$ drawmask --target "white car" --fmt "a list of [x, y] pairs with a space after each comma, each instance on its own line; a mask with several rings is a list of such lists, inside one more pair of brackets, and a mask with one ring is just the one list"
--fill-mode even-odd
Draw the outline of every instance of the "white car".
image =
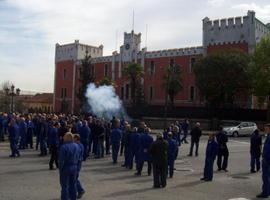
[[224, 126], [223, 131], [228, 135], [230, 135], [236, 137], [244, 135], [250, 135], [257, 129], [259, 128], [257, 127], [256, 123], [250, 122], [242, 122], [235, 126], [225, 127]]

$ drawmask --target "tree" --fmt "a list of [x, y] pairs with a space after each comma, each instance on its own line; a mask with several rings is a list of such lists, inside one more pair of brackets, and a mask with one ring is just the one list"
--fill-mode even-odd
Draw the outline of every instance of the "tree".
[[82, 109], [84, 109], [87, 104], [87, 99], [85, 96], [85, 95], [87, 88], [88, 84], [94, 82], [95, 80], [94, 72], [92, 63], [91, 62], [91, 56], [87, 54], [89, 53], [87, 51], [86, 54], [84, 58], [81, 62], [82, 66], [82, 68], [79, 81], [80, 81], [80, 86], [79, 90], [77, 94], [77, 97], [80, 101]]
[[137, 91], [137, 94], [140, 86], [141, 88], [141, 79], [144, 73], [144, 71], [141, 65], [136, 63], [130, 63], [128, 66], [123, 69], [123, 72], [125, 76], [127, 76], [130, 81], [131, 92], [131, 96], [133, 105], [135, 105], [137, 104], [136, 97], [140, 96], [141, 94], [140, 95], [136, 94]]
[[99, 82], [99, 85], [103, 86], [101, 85], [108, 85], [106, 86], [113, 85], [114, 85], [114, 83], [110, 78], [105, 76], [106, 77], [102, 77], [104, 78]]
[[250, 87], [250, 80], [248, 74], [248, 66], [250, 58], [246, 53], [240, 50], [234, 49], [230, 49], [228, 50], [220, 50], [205, 57], [201, 59], [196, 63], [194, 67], [194, 71], [196, 78], [196, 83], [201, 95], [205, 97], [206, 101], [213, 107], [223, 107], [226, 105], [233, 106], [235, 98], [238, 94], [248, 94]]
[[173, 107], [174, 103], [175, 96], [182, 90], [182, 79], [180, 67], [178, 65], [174, 65], [172, 66], [168, 66], [165, 70], [165, 74], [163, 78], [163, 86], [165, 90], [165, 98], [164, 117], [165, 121], [164, 122], [164, 127], [165, 129], [167, 125], [167, 121], [168, 103], [168, 99], [170, 102], [171, 107]]
[[5, 91], [7, 90], [5, 89], [10, 89], [10, 88], [12, 84], [10, 81], [5, 81], [1, 84], [0, 95], [0, 111], [6, 112], [10, 112], [10, 97], [6, 95]]
[[252, 82], [251, 81], [253, 95], [254, 94], [258, 97], [260, 102], [264, 102], [266, 100], [268, 106], [268, 110], [267, 119], [270, 120], [270, 35], [269, 33], [266, 37], [262, 38], [260, 42], [257, 45], [251, 60], [250, 66], [249, 68], [249, 72]]
[[173, 106], [175, 97], [182, 88], [182, 79], [180, 67], [178, 65], [174, 65], [166, 68], [165, 74], [163, 78], [163, 86], [165, 90], [165, 96], [166, 94], [165, 101], [169, 98], [171, 106]]

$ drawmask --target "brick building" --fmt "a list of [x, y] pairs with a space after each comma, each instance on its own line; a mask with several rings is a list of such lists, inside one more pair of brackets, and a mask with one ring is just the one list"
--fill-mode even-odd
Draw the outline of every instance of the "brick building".
[[[181, 68], [183, 80], [183, 90], [176, 96], [175, 103], [176, 106], [203, 106], [204, 102], [200, 97], [199, 92], [196, 86], [194, 73], [192, 71], [192, 67], [196, 60], [201, 57], [222, 48], [238, 48], [248, 53], [252, 53], [256, 45], [265, 34], [270, 33], [270, 24], [264, 24], [255, 17], [255, 12], [249, 10], [247, 16], [217, 20], [211, 20], [207, 17], [202, 20], [203, 34], [203, 42], [202, 46], [194, 47], [168, 49], [153, 51], [147, 51], [147, 48], [141, 48], [141, 33], [137, 34], [132, 31], [129, 33], [124, 32], [124, 43], [120, 47], [120, 52], [115, 51], [109, 56], [103, 56], [103, 44], [98, 47], [82, 44], [76, 39], [74, 43], [61, 45], [56, 44], [55, 57], [55, 73], [54, 96], [53, 100], [54, 104], [54, 111], [59, 112], [63, 109], [63, 101], [69, 112], [79, 111], [79, 101], [76, 96], [76, 92], [80, 86], [78, 81], [81, 69], [81, 60], [84, 58], [86, 51], [92, 56], [93, 70], [97, 81], [101, 80], [104, 76], [108, 77], [116, 83], [116, 92], [126, 105], [130, 102], [131, 93], [129, 81], [122, 75], [122, 69], [131, 62], [140, 63], [143, 68], [145, 73], [142, 82], [146, 102], [151, 105], [163, 105], [164, 101], [165, 93], [162, 87], [162, 80], [166, 67], [171, 65], [176, 64]], [[253, 101], [248, 97], [241, 99], [238, 103], [243, 107], [253, 107]]]

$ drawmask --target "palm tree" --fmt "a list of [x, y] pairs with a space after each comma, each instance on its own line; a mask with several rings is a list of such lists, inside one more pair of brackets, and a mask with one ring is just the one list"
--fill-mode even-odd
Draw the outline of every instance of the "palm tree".
[[164, 116], [165, 120], [164, 124], [164, 128], [166, 128], [167, 114], [168, 104], [168, 100], [170, 100], [170, 104], [173, 108], [175, 96], [182, 90], [182, 76], [180, 68], [178, 65], [174, 65], [166, 68], [165, 74], [163, 78], [163, 86], [165, 90], [165, 107]]
[[133, 105], [136, 105], [136, 92], [140, 86], [140, 80], [144, 73], [143, 69], [141, 65], [136, 63], [130, 63], [128, 66], [123, 69], [123, 72], [125, 76], [127, 76], [130, 81], [131, 92], [131, 96]]

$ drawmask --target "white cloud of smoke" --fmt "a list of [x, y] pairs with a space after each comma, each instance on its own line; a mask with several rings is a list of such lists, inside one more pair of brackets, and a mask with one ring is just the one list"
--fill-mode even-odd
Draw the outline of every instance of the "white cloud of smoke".
[[123, 106], [122, 102], [115, 92], [115, 90], [113, 86], [98, 86], [98, 87], [94, 84], [92, 83], [88, 85], [86, 93], [87, 100], [91, 110], [90, 109], [91, 112], [99, 117], [103, 117], [106, 119], [110, 119], [114, 116], [119, 117], [124, 117], [126, 120], [128, 117]]

